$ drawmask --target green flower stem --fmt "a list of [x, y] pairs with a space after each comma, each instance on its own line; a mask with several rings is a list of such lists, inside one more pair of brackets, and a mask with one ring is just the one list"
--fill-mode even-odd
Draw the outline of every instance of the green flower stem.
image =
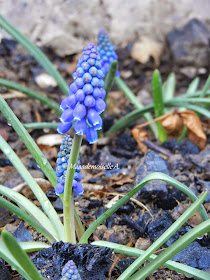
[[120, 276], [117, 280], [121, 280], [126, 279], [134, 273], [148, 258], [151, 255], [157, 250], [184, 224], [193, 214], [200, 206], [204, 201], [207, 195], [207, 192], [206, 192], [192, 204], [175, 222], [154, 242], [145, 252], [145, 253], [136, 259]]
[[[205, 280], [209, 280], [209, 273], [180, 263], [173, 261], [169, 260], [162, 265], [162, 266], [168, 268], [168, 269], [176, 271], [185, 275], [196, 279]], [[138, 257], [144, 254], [146, 252], [145, 251], [131, 247], [110, 242], [106, 241], [95, 241], [90, 244], [95, 245], [101, 247], [107, 247], [114, 250], [115, 253], [123, 254], [132, 257]], [[153, 260], [159, 257], [153, 254], [147, 259], [147, 260], [151, 262]]]
[[[160, 75], [158, 70], [155, 70], [153, 74], [152, 81], [152, 94], [154, 106], [155, 118], [157, 118], [163, 115], [164, 113], [164, 106], [162, 90], [162, 83]], [[160, 121], [157, 121], [158, 133], [158, 137], [161, 143], [167, 140], [167, 135], [164, 129], [160, 124]]]
[[[116, 203], [97, 219], [91, 225], [85, 232], [79, 242], [80, 244], [85, 243], [86, 243], [88, 239], [90, 236], [99, 225], [115, 212], [124, 204], [136, 193], [145, 185], [149, 182], [155, 180], [160, 180], [166, 182], [171, 185], [185, 193], [193, 202], [196, 201], [197, 198], [191, 190], [183, 184], [167, 175], [160, 172], [155, 172], [148, 175], [132, 190], [123, 197]], [[208, 216], [202, 204], [198, 211], [199, 211], [200, 214], [203, 221], [207, 220]]]
[[[55, 172], [52, 167], [30, 135], [8, 105], [1, 95], [0, 96], [0, 110], [9, 123], [10, 123], [20, 138], [26, 146], [42, 170], [53, 186], [54, 188], [57, 184]], [[75, 209], [75, 213], [77, 224], [77, 229], [80, 229], [80, 233], [84, 231], [81, 221], [79, 222], [80, 219]], [[61, 200], [63, 200], [63, 198], [61, 195]]]
[[53, 76], [53, 78], [57, 81], [58, 85], [63, 93], [68, 96], [69, 94], [69, 88], [65, 81], [58, 71], [55, 69], [53, 65], [43, 52], [34, 44], [26, 37], [19, 31], [9, 22], [1, 15], [0, 16], [0, 26], [4, 29], [16, 40], [34, 57], [36, 61], [40, 63], [40, 64], [49, 74]]
[[194, 228], [185, 234], [176, 241], [164, 251], [154, 260], [144, 267], [139, 271], [132, 276], [129, 280], [143, 280], [161, 266], [167, 261], [169, 260], [195, 240], [197, 238], [206, 233], [210, 231], [210, 220], [207, 220]]
[[[130, 89], [124, 82], [120, 77], [116, 77], [115, 80], [115, 82], [118, 87], [125, 95], [131, 103], [137, 109], [144, 109], [144, 105], [141, 103]], [[156, 138], [157, 140], [158, 138], [158, 132], [157, 125], [154, 123], [153, 123], [149, 125], [154, 134]], [[147, 112], [148, 113], [143, 113], [144, 118], [148, 121], [150, 121], [153, 119], [151, 114]]]
[[37, 129], [48, 129], [53, 128], [51, 129], [56, 129], [60, 123], [54, 122], [39, 122], [41, 123], [36, 122], [34, 123], [26, 123], [22, 125], [26, 128], [25, 129], [31, 130], [30, 129], [34, 130]]
[[74, 208], [74, 201], [73, 197], [72, 184], [75, 170], [74, 167], [77, 163], [79, 152], [81, 146], [82, 140], [82, 136], [77, 135], [75, 134], [69, 160], [68, 163], [67, 172], [65, 182], [63, 201], [64, 215], [64, 241], [67, 242], [76, 243], [75, 231], [74, 216], [73, 212]]
[[48, 98], [36, 91], [30, 89], [21, 85], [4, 79], [0, 79], [0, 86], [7, 88], [13, 89], [23, 93], [28, 96], [34, 99], [39, 100], [42, 104], [46, 105], [60, 115], [62, 112], [62, 111], [59, 106], [59, 104], [51, 99]]
[[13, 236], [13, 235], [8, 232], [4, 231], [3, 230], [1, 235], [6, 246], [15, 259], [19, 264], [26, 272], [32, 280], [44, 280], [43, 276], [39, 273], [37, 269], [26, 253], [23, 251], [21, 247]]

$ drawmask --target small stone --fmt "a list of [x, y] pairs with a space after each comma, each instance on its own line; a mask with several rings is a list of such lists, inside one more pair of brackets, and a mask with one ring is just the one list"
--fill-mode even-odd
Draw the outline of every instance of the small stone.
[[135, 245], [135, 248], [142, 250], [147, 250], [152, 244], [151, 240], [149, 239], [144, 238], [140, 237], [137, 241]]
[[184, 67], [180, 69], [181, 70], [179, 71], [187, 77], [191, 79], [192, 79], [196, 76], [197, 70], [195, 67], [193, 67], [187, 66], [189, 67]]
[[35, 81], [39, 87], [44, 88], [44, 89], [50, 87], [55, 87], [57, 86], [57, 82], [56, 81], [53, 77], [46, 73], [43, 73], [35, 77]]

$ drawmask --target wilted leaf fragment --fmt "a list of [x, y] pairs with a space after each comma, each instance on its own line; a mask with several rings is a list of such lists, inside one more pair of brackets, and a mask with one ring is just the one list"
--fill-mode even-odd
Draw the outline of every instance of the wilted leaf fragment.
[[137, 143], [138, 147], [141, 152], [145, 154], [147, 151], [147, 147], [142, 141], [146, 139], [148, 140], [148, 136], [147, 131], [139, 129], [135, 127], [131, 130], [132, 134]]
[[166, 132], [169, 136], [175, 137], [180, 135], [184, 127], [184, 124], [187, 128], [187, 133], [190, 140], [201, 149], [202, 149], [206, 146], [207, 138], [203, 130], [200, 119], [199, 118], [196, 114], [196, 113], [190, 110], [184, 110], [186, 111], [176, 112], [178, 111], [171, 113], [173, 114], [166, 115], [166, 117], [160, 121], [160, 123], [164, 128]]
[[205, 149], [203, 148], [205, 147], [207, 142], [207, 138], [203, 130], [200, 119], [198, 117], [195, 112], [194, 112], [190, 110], [186, 110], [186, 111], [179, 112], [179, 113], [182, 118], [184, 122], [184, 124], [188, 129], [187, 133], [190, 140], [201, 149]]

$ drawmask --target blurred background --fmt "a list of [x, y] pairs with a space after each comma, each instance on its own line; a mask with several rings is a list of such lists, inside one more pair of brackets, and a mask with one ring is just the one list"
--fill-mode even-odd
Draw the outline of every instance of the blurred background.
[[[63, 56], [78, 53], [83, 49], [84, 45], [91, 41], [95, 41], [98, 32], [100, 28], [105, 28], [109, 34], [114, 44], [118, 47], [123, 47], [131, 43], [142, 40], [148, 44], [151, 40], [155, 43], [153, 47], [161, 49], [169, 32], [177, 28], [181, 28], [192, 19], [196, 18], [208, 27], [210, 24], [210, 0], [182, 0], [178, 1], [168, 0], [148, 0], [144, 1], [134, 0], [127, 1], [115, 0], [90, 0], [92, 1], [83, 0], [0, 0], [0, 10], [3, 16], [4, 16], [34, 42], [39, 45], [43, 45], [52, 48], [58, 56]], [[206, 38], [202, 38], [203, 42], [207, 43]]]

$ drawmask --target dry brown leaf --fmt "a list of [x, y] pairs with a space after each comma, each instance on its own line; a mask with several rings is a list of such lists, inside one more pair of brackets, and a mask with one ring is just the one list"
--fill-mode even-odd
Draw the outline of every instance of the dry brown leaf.
[[188, 222], [190, 226], [194, 227], [200, 224], [202, 221], [201, 217], [198, 211], [197, 211], [189, 218]]
[[168, 136], [176, 137], [179, 136], [182, 131], [184, 127], [184, 123], [181, 117], [178, 112], [177, 113], [176, 111], [171, 114], [167, 114], [166, 117], [161, 120], [160, 121], [161, 126], [164, 128]]
[[141, 40], [135, 43], [134, 44], [131, 51], [131, 56], [136, 60], [141, 63], [145, 63], [149, 61], [150, 57], [153, 57], [156, 67], [159, 63], [159, 59], [162, 52], [162, 44], [151, 39], [147, 37], [142, 37]]
[[111, 187], [115, 185], [119, 185], [119, 186], [123, 185], [127, 183], [130, 183], [134, 181], [134, 179], [129, 176], [131, 175], [124, 175], [120, 173], [120, 174], [117, 175], [113, 175], [110, 179], [108, 186]]
[[197, 146], [201, 149], [205, 149], [203, 148], [205, 147], [207, 142], [207, 138], [203, 130], [200, 119], [199, 118], [196, 114], [196, 113], [190, 110], [186, 110], [178, 113], [182, 117], [184, 124], [188, 129], [187, 133], [190, 140]]
[[142, 153], [146, 153], [148, 149], [147, 150], [147, 146], [143, 143], [141, 142], [146, 139], [148, 140], [148, 135], [147, 131], [139, 129], [135, 127], [131, 130], [133, 136], [137, 143], [139, 149]]

